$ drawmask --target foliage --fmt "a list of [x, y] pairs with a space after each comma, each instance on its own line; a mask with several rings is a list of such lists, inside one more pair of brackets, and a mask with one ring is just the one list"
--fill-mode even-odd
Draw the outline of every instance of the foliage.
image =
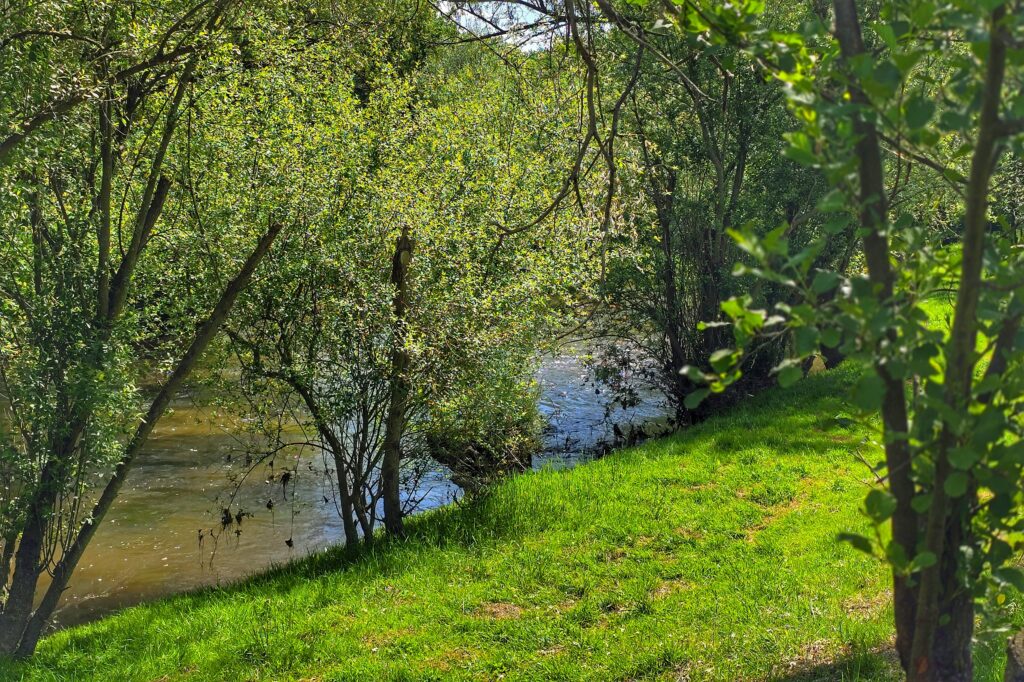
[[463, 376], [438, 399], [431, 402], [429, 416], [425, 426], [425, 437], [429, 455], [449, 468], [453, 482], [469, 493], [476, 493], [488, 488], [508, 473], [518, 473], [531, 468], [532, 458], [540, 446], [540, 418], [537, 412], [537, 388], [532, 379], [523, 375], [534, 367], [534, 363], [504, 349], [496, 349], [499, 356], [489, 360], [481, 367], [470, 367], [471, 372], [461, 371]]
[[[262, 130], [281, 143], [266, 167], [284, 170], [277, 206], [295, 206], [298, 225], [272, 257], [274, 273], [247, 297], [230, 335], [240, 361], [249, 420], [271, 439], [269, 448], [251, 464], [255, 470], [296, 437], [283, 426], [297, 417], [305, 442], [329, 455], [347, 540], [372, 539], [383, 491], [381, 477], [394, 377], [399, 371], [413, 390], [402, 410], [402, 456], [412, 477], [429, 454], [455, 469], [470, 446], [529, 462], [536, 429], [536, 396], [529, 384], [538, 351], [556, 326], [563, 325], [577, 293], [591, 286], [587, 255], [576, 244], [587, 240], [588, 224], [576, 225], [568, 211], [556, 212], [531, 234], [515, 235], [505, 226], [528, 222], [568, 153], [571, 129], [562, 106], [545, 98], [539, 82], [528, 100], [486, 52], [462, 47], [457, 59], [443, 51], [426, 51], [422, 65], [402, 74], [387, 43], [362, 44], [357, 61], [374, 64], [346, 82], [353, 69], [342, 35], [303, 48], [304, 37], [283, 46], [258, 71], [221, 86], [226, 92], [258, 89], [252, 110], [242, 113], [235, 107], [211, 114], [237, 131]], [[404, 317], [397, 318], [392, 268], [397, 241], [406, 237], [412, 245]], [[504, 456], [476, 461], [473, 475], [488, 478], [506, 469]], [[207, 127], [211, 139], [230, 145], [230, 138], [215, 125]], [[396, 347], [411, 359], [407, 369], [396, 368]], [[476, 486], [464, 467], [454, 475], [461, 485]], [[271, 55], [270, 48], [252, 46], [260, 54]], [[543, 67], [527, 63], [543, 79]], [[283, 123], [270, 128], [264, 118]]]
[[[93, 3], [40, 4], [18, 13], [0, 40], [3, 59], [13, 77], [4, 79], [0, 101], [13, 124], [0, 143], [0, 218], [9, 237], [0, 247], [3, 326], [0, 336], [0, 379], [4, 416], [0, 444], [0, 469], [7, 482], [0, 499], [0, 581], [4, 603], [0, 618], [0, 654], [30, 654], [95, 529], [115, 499], [131, 463], [169, 403], [212, 340], [282, 226], [272, 219], [242, 224], [206, 223], [198, 206], [188, 218], [176, 209], [185, 198], [190, 158], [178, 135], [183, 119], [203, 95], [193, 88], [205, 62], [226, 49], [221, 25], [232, 12], [228, 2], [196, 7], [168, 2], [165, 13], [134, 13], [134, 2], [95, 7]], [[157, 383], [151, 396], [141, 391], [147, 379]], [[42, 573], [52, 577], [37, 599]]]
[[[709, 413], [709, 408], [685, 404], [687, 396], [698, 386], [683, 371], [686, 367], [710, 369], [707, 358], [727, 340], [727, 329], [706, 323], [717, 320], [722, 300], [747, 290], [767, 308], [788, 297], [787, 290], [730, 275], [741, 254], [727, 234], [741, 224], [774, 225], [785, 221], [789, 238], [799, 243], [811, 240], [823, 221], [813, 208], [822, 184], [817, 175], [781, 158], [783, 135], [796, 124], [783, 104], [781, 88], [763, 78], [753, 57], [730, 45], [695, 52], [684, 33], [648, 31], [657, 14], [649, 10], [639, 15], [624, 9], [615, 17], [618, 24], [645, 36], [639, 43], [616, 31], [603, 52], [614, 54], [632, 48], [633, 62], [606, 64], [617, 68], [608, 77], [628, 82], [619, 134], [620, 207], [614, 248], [609, 253], [605, 290], [615, 335], [632, 339], [655, 363], [647, 366], [654, 370], [652, 379], [667, 395], [681, 424]], [[745, 366], [744, 378], [751, 389], [760, 384], [786, 349], [777, 341], [763, 345]], [[800, 20], [801, 13], [778, 11], [772, 23], [786, 24]], [[842, 257], [842, 252], [823, 254], [830, 262]]]

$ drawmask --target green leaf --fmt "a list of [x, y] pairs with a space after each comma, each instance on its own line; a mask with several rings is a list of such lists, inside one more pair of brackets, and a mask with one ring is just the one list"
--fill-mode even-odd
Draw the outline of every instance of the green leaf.
[[913, 23], [919, 26], [929, 23], [934, 15], [936, 9], [934, 4], [930, 2], [920, 2], [914, 4], [911, 16]]
[[909, 562], [905, 551], [902, 545], [894, 541], [890, 541], [886, 547], [886, 557], [898, 572], [904, 572], [907, 568]]
[[795, 329], [795, 345], [796, 353], [801, 356], [805, 356], [811, 353], [817, 349], [820, 341], [820, 336], [816, 328], [812, 326], [804, 326]]
[[865, 510], [869, 517], [876, 523], [881, 523], [891, 518], [896, 509], [897, 503], [895, 497], [886, 491], [879, 489], [872, 489], [865, 498]]
[[989, 561], [994, 566], [1000, 566], [1010, 558], [1014, 553], [1013, 547], [1004, 540], [997, 538], [993, 538], [989, 551]]
[[709, 361], [716, 372], [723, 372], [732, 366], [734, 360], [735, 352], [733, 349], [720, 349], [711, 354]]
[[1024, 464], [1024, 441], [1019, 441], [1011, 445], [1003, 445], [993, 449], [993, 458], [999, 461], [1005, 461], [1012, 464]]
[[802, 378], [803, 373], [799, 366], [793, 365], [789, 365], [780, 370], [778, 374], [778, 380], [781, 387], [786, 388], [794, 384]]
[[868, 412], [877, 410], [881, 406], [884, 389], [884, 384], [881, 378], [873, 372], [869, 372], [862, 377], [853, 388], [853, 397], [854, 403], [864, 411]]
[[896, 36], [891, 26], [887, 24], [880, 24], [880, 23], [873, 26], [874, 30], [890, 50], [895, 49], [896, 45]]
[[931, 119], [934, 114], [936, 108], [934, 102], [920, 95], [915, 95], [905, 104], [905, 120], [909, 128], [913, 130], [923, 128]]
[[1011, 585], [1019, 591], [1024, 592], [1024, 571], [1015, 567], [1002, 567], [993, 571], [993, 576], [1001, 582]]
[[835, 348], [841, 343], [841, 334], [839, 330], [834, 328], [828, 328], [821, 331], [821, 340], [823, 345], [828, 348]]
[[947, 131], [958, 131], [967, 127], [970, 121], [969, 117], [962, 113], [950, 110], [944, 112], [940, 118], [940, 123], [942, 128]]
[[931, 506], [932, 497], [930, 493], [917, 495], [911, 499], [911, 506], [914, 511], [920, 514], [926, 512]]
[[818, 161], [817, 155], [810, 149], [790, 145], [784, 149], [785, 156], [791, 160], [803, 166], [814, 166]]
[[686, 365], [681, 368], [680, 373], [692, 382], [695, 383], [701, 383], [705, 381], [704, 373], [696, 366], [690, 365]]
[[891, 98], [895, 93], [902, 79], [902, 74], [895, 64], [888, 60], [877, 62], [869, 77], [862, 79], [862, 88], [875, 98], [886, 99]]
[[742, 303], [734, 297], [726, 300], [721, 304], [721, 308], [724, 313], [733, 319], [741, 317], [744, 310]]
[[967, 490], [969, 480], [966, 473], [959, 471], [955, 471], [948, 476], [943, 487], [947, 495], [953, 498], [958, 498], [964, 495]]
[[896, 53], [891, 54], [894, 62], [904, 76], [908, 75], [915, 65], [916, 66], [927, 53], [927, 50], [915, 50], [910, 52]]
[[811, 138], [805, 133], [797, 131], [785, 134], [784, 138], [788, 140], [789, 145], [784, 151], [785, 156], [802, 165], [811, 166], [815, 165], [818, 161], [817, 155], [814, 150]]
[[977, 449], [967, 446], [954, 448], [950, 451], [948, 457], [953, 466], [958, 469], [966, 471], [975, 465], [981, 458], [981, 454]]
[[938, 349], [933, 343], [927, 343], [913, 348], [909, 365], [909, 370], [914, 373], [923, 376], [927, 376], [933, 373], [934, 370], [930, 361], [940, 353]]
[[684, 400], [684, 405], [686, 408], [691, 410], [697, 408], [710, 393], [710, 389], [702, 388], [688, 394]]
[[931, 552], [925, 551], [916, 555], [909, 566], [910, 573], [934, 566], [937, 562], [937, 558], [935, 554]]
[[[846, 206], [846, 197], [844, 193], [838, 189], [833, 189], [819, 200], [817, 208], [823, 213], [832, 213], [845, 210]], [[849, 216], [844, 216], [844, 222], [849, 220]]]
[[818, 294], [826, 293], [833, 290], [838, 285], [840, 278], [837, 273], [828, 271], [819, 271], [815, 276], [811, 285], [812, 291]]
[[844, 230], [850, 223], [850, 216], [843, 214], [839, 214], [831, 218], [823, 224], [822, 228], [827, 234], [834, 235], [838, 234]]

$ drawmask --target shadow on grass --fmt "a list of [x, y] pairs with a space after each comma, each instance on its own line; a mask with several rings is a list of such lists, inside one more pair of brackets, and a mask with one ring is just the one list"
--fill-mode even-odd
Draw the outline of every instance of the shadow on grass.
[[835, 660], [819, 663], [796, 663], [790, 671], [775, 674], [768, 678], [772, 682], [874, 682], [895, 681], [904, 679], [895, 651], [890, 648], [879, 650], [864, 651], [847, 654]]

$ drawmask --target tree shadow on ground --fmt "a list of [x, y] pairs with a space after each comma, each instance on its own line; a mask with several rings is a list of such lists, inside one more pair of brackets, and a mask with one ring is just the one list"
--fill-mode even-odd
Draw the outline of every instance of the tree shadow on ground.
[[812, 661], [794, 663], [789, 670], [774, 674], [768, 678], [772, 682], [895, 682], [904, 679], [896, 653], [890, 646], [885, 648], [849, 653], [834, 659], [816, 663]]

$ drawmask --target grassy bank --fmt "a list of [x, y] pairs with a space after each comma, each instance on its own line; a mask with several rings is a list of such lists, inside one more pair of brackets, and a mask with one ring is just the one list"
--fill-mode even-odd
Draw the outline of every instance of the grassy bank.
[[[331, 554], [302, 562], [235, 587], [193, 594], [127, 610], [113, 617], [48, 637], [30, 664], [0, 666], [0, 678], [38, 680], [268, 680], [503, 679], [810, 680], [895, 679], [885, 567], [834, 539], [839, 531], [865, 529], [857, 509], [871, 476], [854, 452], [874, 457], [867, 430], [838, 417], [852, 369], [811, 377], [788, 391], [772, 390], [685, 434], [645, 444], [570, 471], [549, 471], [517, 477], [473, 505], [447, 508], [412, 519], [409, 542], [382, 545], [349, 562]], [[998, 657], [985, 649], [979, 679], [997, 680]]]

